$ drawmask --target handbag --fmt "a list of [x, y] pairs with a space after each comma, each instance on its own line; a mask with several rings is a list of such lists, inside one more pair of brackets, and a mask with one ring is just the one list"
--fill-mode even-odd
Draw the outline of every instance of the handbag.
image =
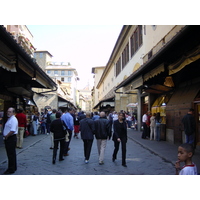
[[65, 133], [65, 141], [68, 142], [69, 140], [69, 134], [67, 128], [64, 124], [63, 120], [61, 120], [64, 133]]

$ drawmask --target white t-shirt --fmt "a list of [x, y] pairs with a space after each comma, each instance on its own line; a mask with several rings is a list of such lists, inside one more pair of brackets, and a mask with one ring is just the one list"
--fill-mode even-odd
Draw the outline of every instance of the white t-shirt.
[[114, 121], [118, 120], [118, 116], [119, 115], [115, 114], [113, 116], [113, 121]]
[[17, 134], [18, 132], [18, 120], [17, 119], [14, 115], [9, 118], [8, 119], [6, 123], [3, 131], [3, 135], [6, 136], [10, 131], [14, 131], [14, 134]]
[[144, 114], [142, 118], [142, 122], [146, 123], [147, 119], [148, 119], [146, 114]]
[[183, 167], [179, 173], [179, 175], [197, 175], [197, 168], [195, 164], [194, 163], [191, 165], [187, 165], [183, 166]]

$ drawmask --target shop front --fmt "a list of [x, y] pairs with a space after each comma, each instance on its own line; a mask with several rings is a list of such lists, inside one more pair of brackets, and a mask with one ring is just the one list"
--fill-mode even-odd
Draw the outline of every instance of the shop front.
[[[33, 99], [34, 92], [33, 92], [32, 88], [46, 88], [51, 90], [57, 87], [56, 85], [46, 74], [38, 65], [24, 50], [17, 42], [10, 33], [8, 33], [4, 27], [0, 25], [0, 106], [1, 112], [5, 113], [9, 107], [13, 107], [16, 109], [22, 108], [26, 111], [33, 112], [36, 105]], [[6, 119], [6, 115], [4, 115], [3, 120], [4, 122]]]
[[198, 147], [200, 143], [200, 120], [199, 116], [200, 110], [200, 97], [199, 93], [200, 89], [200, 39], [199, 35], [200, 31], [199, 26], [187, 26], [154, 55], [142, 66], [122, 83], [116, 88], [125, 87], [132, 82], [138, 78], [136, 77], [142, 76], [143, 82], [142, 86], [138, 87], [138, 112], [138, 120], [140, 120], [145, 111], [149, 110], [153, 113], [161, 112], [160, 113], [162, 117], [163, 131], [163, 139], [173, 143], [181, 143], [185, 142], [184, 128], [181, 120], [191, 107], [195, 109], [196, 131], [195, 143]]

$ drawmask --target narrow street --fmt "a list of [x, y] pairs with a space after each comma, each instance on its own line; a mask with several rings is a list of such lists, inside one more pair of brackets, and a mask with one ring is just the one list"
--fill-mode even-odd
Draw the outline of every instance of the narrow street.
[[[108, 141], [105, 156], [104, 165], [99, 165], [98, 160], [98, 156], [97, 149], [96, 140], [94, 140], [90, 158], [88, 165], [84, 163], [83, 148], [83, 143], [81, 139], [76, 139], [72, 138], [70, 147], [69, 156], [65, 157], [65, 161], [57, 161], [55, 165], [52, 164], [52, 150], [49, 149], [50, 145], [50, 136], [42, 136], [40, 135], [35, 137], [42, 138], [38, 142], [34, 142], [27, 147], [20, 151], [17, 156], [18, 169], [14, 175], [174, 175], [174, 168], [172, 164], [163, 160], [163, 159], [146, 149], [129, 138], [127, 145], [127, 168], [124, 168], [121, 164], [121, 148], [119, 152], [117, 160], [112, 163], [113, 142], [112, 140]], [[5, 160], [0, 166], [0, 173], [2, 174], [7, 167], [7, 163]], [[25, 138], [28, 140], [33, 138]]]

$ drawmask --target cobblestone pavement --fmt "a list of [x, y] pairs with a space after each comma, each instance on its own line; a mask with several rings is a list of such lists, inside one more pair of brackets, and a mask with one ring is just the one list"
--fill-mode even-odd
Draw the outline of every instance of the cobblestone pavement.
[[[121, 164], [121, 148], [119, 151], [117, 160], [114, 162], [112, 162], [112, 154], [114, 146], [112, 140], [108, 141], [107, 144], [105, 155], [104, 165], [99, 165], [98, 160], [98, 154], [97, 149], [96, 140], [94, 140], [91, 153], [90, 159], [88, 164], [84, 164], [83, 147], [83, 143], [81, 139], [72, 138], [70, 146], [69, 156], [65, 157], [65, 161], [59, 161], [57, 160], [55, 165], [52, 164], [52, 155], [53, 151], [49, 149], [50, 145], [50, 136], [42, 136], [41, 139], [24, 149], [18, 152], [17, 159], [17, 164], [18, 168], [14, 175], [174, 175], [175, 171], [173, 165], [169, 162], [167, 162], [147, 149], [138, 144], [131, 139], [128, 140], [127, 145], [127, 168], [124, 168]], [[0, 164], [0, 175], [6, 170], [7, 166], [7, 161]]]

